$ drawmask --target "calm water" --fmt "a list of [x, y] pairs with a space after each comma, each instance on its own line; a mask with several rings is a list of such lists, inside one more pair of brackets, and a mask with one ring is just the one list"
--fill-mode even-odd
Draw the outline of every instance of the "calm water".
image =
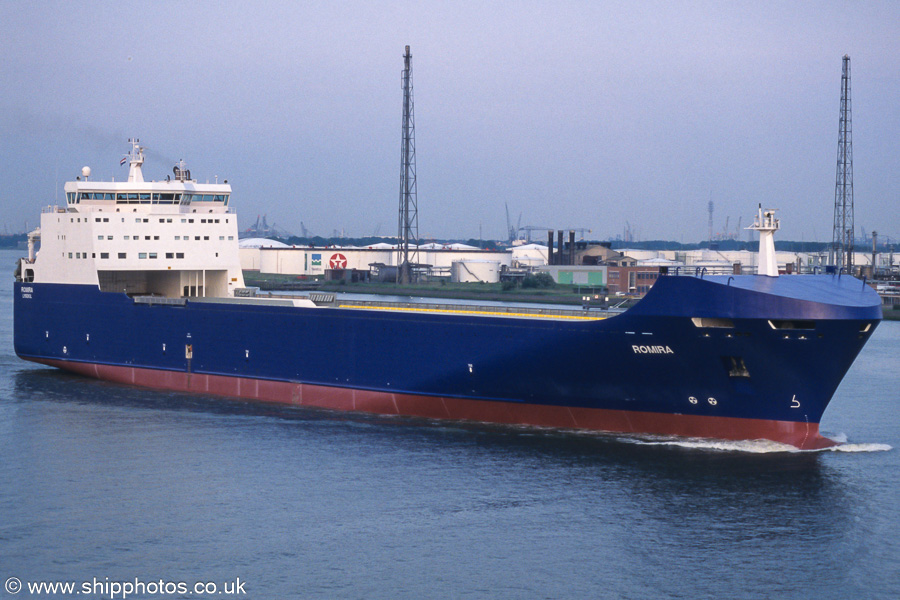
[[[220, 590], [240, 577], [245, 598], [816, 598], [899, 598], [900, 594], [900, 360], [900, 322], [882, 323], [840, 389], [822, 424], [823, 432], [849, 440], [844, 452], [788, 453], [766, 444], [686, 444], [592, 435], [447, 424], [255, 406], [198, 396], [154, 392], [83, 379], [17, 360], [11, 345], [11, 289], [0, 286], [0, 565], [0, 580], [93, 582], [214, 582]], [[26, 589], [16, 595], [0, 590], [0, 599], [38, 597]], [[81, 598], [110, 598], [101, 587]], [[2, 252], [0, 264], [12, 265], [12, 253]], [[214, 597], [177, 593], [161, 597]], [[128, 597], [159, 598], [160, 594], [133, 594]]]

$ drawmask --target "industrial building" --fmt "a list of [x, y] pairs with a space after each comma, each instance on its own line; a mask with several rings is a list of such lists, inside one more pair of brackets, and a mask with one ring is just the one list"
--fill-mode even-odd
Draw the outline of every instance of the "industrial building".
[[[529, 244], [498, 251], [483, 250], [462, 244], [424, 244], [417, 247], [418, 263], [425, 276], [463, 282], [498, 282], [504, 273], [537, 271], [550, 273], [556, 283], [596, 287], [607, 287], [610, 293], [641, 295], [645, 294], [660, 275], [682, 273], [734, 274], [758, 272], [758, 253], [749, 251], [689, 250], [611, 250], [608, 244], [586, 245], [572, 254], [572, 264], [548, 264], [548, 257], [558, 258], [559, 253], [549, 254], [546, 245]], [[397, 268], [397, 246], [385, 243], [362, 247], [290, 247], [278, 241], [258, 239], [241, 240], [240, 254], [242, 270], [323, 278], [329, 272], [374, 272], [381, 268]], [[779, 271], [789, 273], [824, 271], [829, 258], [825, 253], [775, 252]], [[872, 267], [872, 253], [855, 252], [853, 256], [854, 264], [866, 271]], [[889, 252], [875, 255], [877, 270], [889, 270], [895, 260]]]
[[[330, 271], [362, 271], [369, 272], [397, 267], [397, 246], [389, 244], [379, 244], [363, 247], [291, 247], [283, 244], [257, 240], [241, 241], [240, 256], [243, 270], [312, 277], [325, 276]], [[449, 278], [454, 281], [488, 282], [499, 282], [501, 272], [511, 268], [532, 268], [546, 264], [546, 248], [536, 245], [521, 246], [505, 251], [489, 251], [462, 244], [425, 244], [417, 247], [418, 264], [424, 275], [435, 278]]]

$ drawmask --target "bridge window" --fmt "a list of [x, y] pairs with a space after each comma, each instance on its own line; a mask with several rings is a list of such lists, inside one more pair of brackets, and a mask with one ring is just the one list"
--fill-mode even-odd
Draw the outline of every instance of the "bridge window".
[[121, 252], [119, 253], [118, 254], [118, 258], [121, 259], [126, 259], [127, 257], [127, 253]]
[[103, 259], [108, 259], [109, 257], [109, 253], [105, 252], [101, 252], [100, 254], [100, 258]]

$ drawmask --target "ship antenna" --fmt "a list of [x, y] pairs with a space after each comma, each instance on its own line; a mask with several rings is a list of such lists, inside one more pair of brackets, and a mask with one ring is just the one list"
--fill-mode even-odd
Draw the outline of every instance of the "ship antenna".
[[145, 149], [139, 145], [140, 140], [136, 138], [130, 138], [128, 141], [132, 144], [132, 148], [129, 154], [129, 159], [130, 167], [128, 179], [129, 182], [143, 183], [144, 181], [141, 168], [144, 161], [143, 150]]

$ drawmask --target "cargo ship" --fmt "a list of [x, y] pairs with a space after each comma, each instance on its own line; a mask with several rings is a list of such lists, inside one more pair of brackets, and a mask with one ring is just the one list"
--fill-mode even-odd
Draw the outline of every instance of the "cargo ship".
[[238, 226], [228, 183], [198, 183], [181, 162], [165, 180], [144, 181], [142, 149], [135, 140], [123, 161], [131, 163], [127, 181], [94, 181], [87, 166], [79, 177], [65, 185], [65, 205], [44, 208], [39, 229], [30, 233], [28, 255], [18, 261], [14, 293], [14, 345], [20, 358], [113, 382], [283, 404], [416, 417], [656, 435], [742, 440], [768, 439], [808, 450], [835, 444], [819, 432], [819, 421], [842, 379], [881, 320], [879, 295], [861, 280], [841, 274], [778, 275], [772, 237], [779, 224], [772, 211], [761, 209], [753, 227], [760, 234], [760, 268], [756, 275], [708, 276], [701, 274], [662, 276], [639, 303], [621, 314], [546, 315], [474, 309], [440, 310], [427, 307], [322, 304], [313, 298], [261, 298], [244, 285], [238, 252]]

